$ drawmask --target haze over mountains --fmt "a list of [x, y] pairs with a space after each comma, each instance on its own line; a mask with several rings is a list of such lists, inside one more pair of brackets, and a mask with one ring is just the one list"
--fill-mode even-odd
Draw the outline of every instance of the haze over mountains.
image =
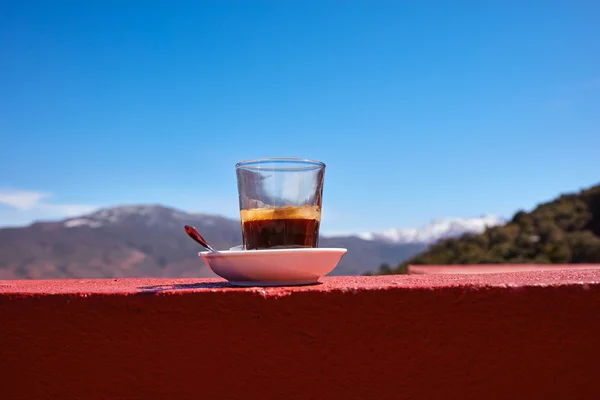
[[[83, 278], [99, 278], [144, 276], [149, 277], [215, 277], [196, 254], [202, 249], [185, 236], [183, 224], [195, 225], [213, 246], [220, 249], [226, 249], [241, 242], [240, 224], [238, 220], [205, 214], [194, 214], [158, 205], [141, 205], [108, 208], [74, 218], [53, 222], [38, 222], [25, 227], [0, 229], [0, 279]], [[501, 224], [501, 219], [491, 216], [472, 219], [439, 219], [421, 228], [395, 229], [379, 233], [363, 233], [335, 236], [321, 236], [320, 247], [348, 247], [348, 252], [331, 275], [359, 275], [365, 272], [374, 271], [383, 263], [396, 264], [425, 250], [429, 244], [446, 237], [458, 236], [466, 232], [482, 232], [485, 226]]]

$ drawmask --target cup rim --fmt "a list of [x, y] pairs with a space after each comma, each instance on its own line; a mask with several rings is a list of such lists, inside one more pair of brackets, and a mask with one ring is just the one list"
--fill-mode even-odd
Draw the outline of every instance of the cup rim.
[[[296, 171], [301, 170], [306, 170], [323, 169], [327, 166], [322, 161], [299, 158], [261, 158], [257, 159], [253, 159], [240, 161], [236, 165], [236, 169], [240, 169], [240, 168], [252, 170], [292, 170]], [[305, 164], [305, 166], [300, 166], [296, 165], [292, 167], [271, 167], [273, 166], [266, 167], [262, 164], [270, 163], [273, 162], [291, 163], [300, 164]]]

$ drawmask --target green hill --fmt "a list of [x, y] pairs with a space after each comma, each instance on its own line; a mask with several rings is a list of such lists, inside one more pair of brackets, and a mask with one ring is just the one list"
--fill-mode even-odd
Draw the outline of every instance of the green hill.
[[576, 263], [600, 263], [600, 184], [577, 193], [561, 195], [558, 199], [539, 205], [530, 214], [519, 210], [506, 225], [490, 228], [480, 234], [466, 234], [459, 238], [443, 240], [431, 246], [424, 252], [403, 262], [394, 269], [382, 264], [377, 274], [405, 274], [409, 265], [471, 264]]

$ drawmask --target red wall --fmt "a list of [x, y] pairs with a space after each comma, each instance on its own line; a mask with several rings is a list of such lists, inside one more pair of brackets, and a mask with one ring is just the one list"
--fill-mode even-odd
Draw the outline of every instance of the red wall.
[[478, 276], [402, 276], [346, 278], [326, 278], [323, 285], [293, 289], [229, 289], [216, 281], [174, 280], [123, 280], [26, 282], [0, 281], [0, 399], [184, 399], [193, 398], [246, 399], [250, 398], [321, 399], [508, 399], [600, 399], [598, 364], [600, 357], [600, 283], [599, 271], [548, 271]]

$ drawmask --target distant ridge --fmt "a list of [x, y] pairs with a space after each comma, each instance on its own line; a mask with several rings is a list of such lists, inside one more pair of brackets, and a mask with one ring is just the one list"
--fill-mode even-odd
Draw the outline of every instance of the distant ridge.
[[[359, 233], [355, 235], [365, 240], [377, 240], [386, 241], [391, 243], [406, 244], [410, 243], [429, 244], [436, 242], [441, 239], [460, 236], [465, 233], [482, 233], [486, 228], [503, 224], [505, 221], [500, 217], [490, 215], [486, 215], [478, 218], [463, 219], [459, 218], [449, 218], [437, 219], [426, 225], [416, 228], [399, 228], [391, 229], [381, 232], [375, 232]], [[343, 236], [352, 236], [350, 235], [340, 235]]]

